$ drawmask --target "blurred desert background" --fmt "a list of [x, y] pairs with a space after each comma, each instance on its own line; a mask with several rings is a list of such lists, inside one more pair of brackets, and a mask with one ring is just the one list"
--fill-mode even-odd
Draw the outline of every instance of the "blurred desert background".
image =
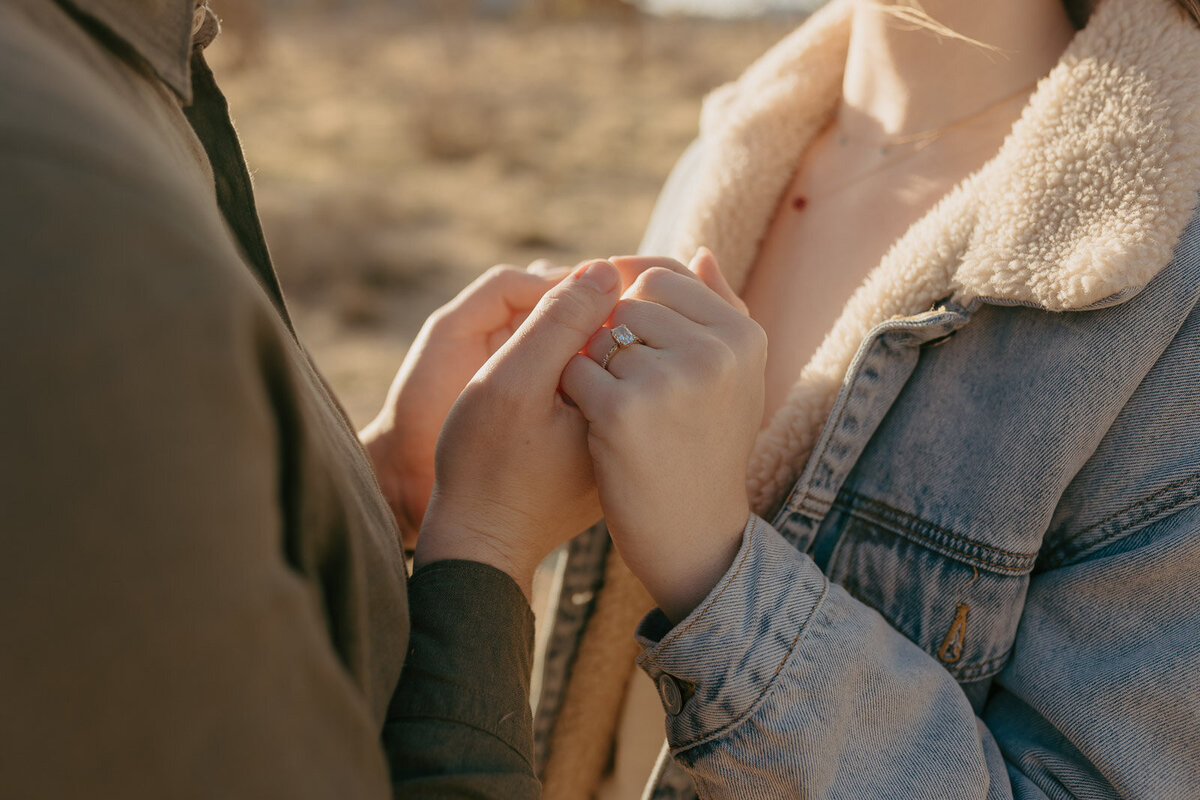
[[226, 92], [254, 175], [261, 216], [299, 334], [359, 426], [371, 419], [423, 318], [493, 263], [524, 265], [543, 256], [563, 265], [635, 250], [663, 179], [696, 132], [700, 103], [706, 92], [731, 79], [800, 21], [802, 10], [738, 6], [736, 1], [708, 0], [707, 11], [727, 18], [652, 14], [619, 0], [209, 0], [223, 20], [223, 31], [210, 50], [210, 60]]

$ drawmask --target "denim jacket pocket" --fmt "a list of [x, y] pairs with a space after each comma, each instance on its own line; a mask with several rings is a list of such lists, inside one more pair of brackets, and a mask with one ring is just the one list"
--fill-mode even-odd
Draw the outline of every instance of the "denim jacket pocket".
[[828, 576], [856, 598], [878, 611], [888, 623], [939, 661], [960, 684], [977, 711], [981, 709], [994, 676], [1003, 669], [1010, 656], [1036, 555], [1001, 550], [933, 525], [894, 507], [845, 489], [835, 500], [829, 521], [841, 531], [826, 571]]

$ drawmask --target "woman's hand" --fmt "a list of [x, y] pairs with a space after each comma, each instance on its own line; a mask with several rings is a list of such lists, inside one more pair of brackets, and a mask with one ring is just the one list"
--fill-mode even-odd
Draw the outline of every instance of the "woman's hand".
[[596, 522], [601, 516], [587, 443], [587, 424], [582, 414], [559, 394], [558, 385], [564, 366], [573, 359], [607, 318], [619, 299], [619, 274], [610, 263], [600, 261], [585, 265], [547, 293], [526, 321], [474, 377], [453, 406], [438, 441], [436, 479], [416, 551], [415, 566], [443, 559], [456, 558], [488, 563], [510, 574], [528, 594], [534, 569], [558, 545]]
[[704, 284], [675, 261], [634, 259], [616, 261], [623, 272], [643, 270], [612, 313], [612, 326], [624, 324], [644, 342], [613, 353], [606, 371], [598, 365], [614, 344], [607, 329], [597, 333], [584, 354], [571, 360], [562, 376], [562, 388], [588, 420], [588, 442], [606, 521], [622, 557], [672, 621], [680, 621], [699, 603], [727, 570], [737, 552], [750, 510], [744, 483], [748, 461], [763, 413], [766, 340], [763, 330], [749, 318], [720, 275], [711, 253], [702, 249], [691, 268], [706, 279]]
[[526, 271], [509, 266], [495, 266], [428, 318], [405, 358], [379, 415], [360, 432], [360, 438], [369, 453], [382, 489], [400, 526], [406, 547], [413, 548], [434, 481], [434, 455], [438, 434], [454, 401], [471, 378], [511, 335], [543, 296], [570, 271], [539, 260]]

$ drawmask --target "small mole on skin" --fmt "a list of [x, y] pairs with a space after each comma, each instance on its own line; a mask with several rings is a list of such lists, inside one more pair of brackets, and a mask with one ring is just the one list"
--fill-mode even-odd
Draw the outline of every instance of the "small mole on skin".
[[793, 208], [798, 211], [802, 211], [808, 206], [808, 201], [806, 197], [802, 196], [798, 196], [793, 199], [792, 204]]

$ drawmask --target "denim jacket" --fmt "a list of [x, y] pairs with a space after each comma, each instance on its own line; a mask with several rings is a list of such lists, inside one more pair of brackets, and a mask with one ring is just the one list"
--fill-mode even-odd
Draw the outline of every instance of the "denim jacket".
[[693, 777], [702, 797], [992, 798], [1011, 797], [1101, 797], [1192, 798], [1200, 796], [1200, 748], [1196, 743], [1200, 665], [1200, 400], [1200, 218], [1191, 225], [1173, 263], [1138, 297], [1108, 310], [1051, 315], [1022, 307], [943, 307], [920, 319], [883, 324], [864, 342], [807, 469], [771, 523], [753, 518], [734, 565], [704, 603], [672, 630], [656, 611], [640, 625], [641, 664], [664, 692], [671, 754]]
[[[1200, 713], [1200, 611], [1200, 238], [1200, 132], [1196, 125], [1200, 32], [1169, 3], [1105, 0], [1039, 89], [996, 159], [954, 191], [901, 239], [853, 299], [757, 446], [748, 484], [757, 509], [733, 566], [696, 611], [674, 628], [655, 610], [638, 626], [639, 664], [658, 684], [671, 758], [660, 761], [653, 797], [756, 798], [1200, 797], [1200, 749], [1193, 737]], [[709, 242], [736, 284], [743, 280], [772, 207], [795, 165], [772, 153], [796, 151], [827, 116], [806, 110], [837, 97], [829, 65], [843, 57], [848, 3], [833, 3], [708, 104], [703, 132], [665, 188], [644, 248], [678, 254]], [[562, 707], [573, 636], [587, 638], [605, 589], [595, 569], [598, 533], [574, 543], [551, 645], [539, 724], [544, 757], [557, 760], [554, 712]]]

